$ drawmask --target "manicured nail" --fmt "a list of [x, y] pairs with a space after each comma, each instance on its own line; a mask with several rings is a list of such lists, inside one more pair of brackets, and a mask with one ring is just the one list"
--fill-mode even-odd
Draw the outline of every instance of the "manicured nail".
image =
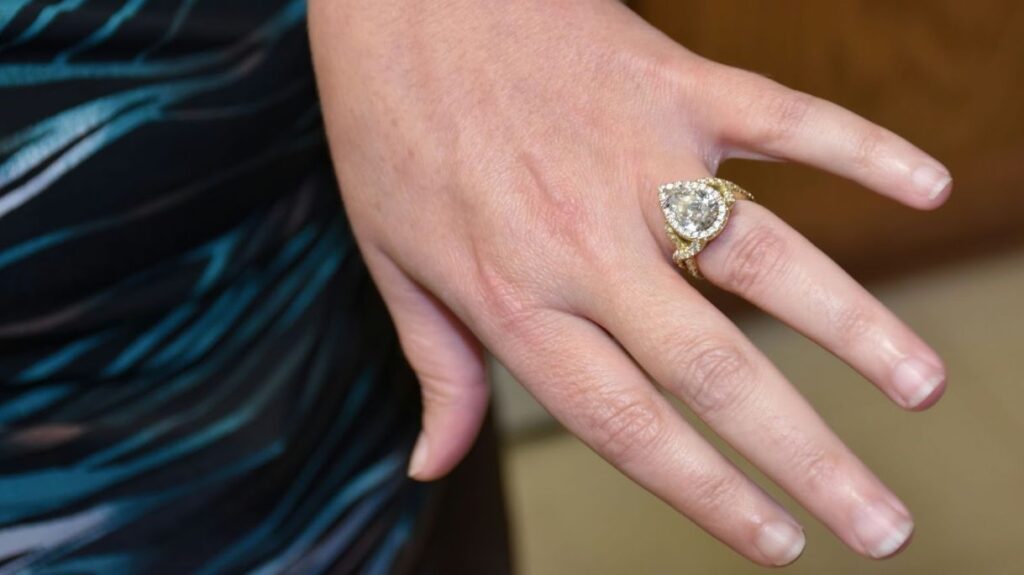
[[416, 480], [422, 471], [427, 458], [428, 452], [427, 442], [424, 436], [421, 434], [418, 439], [413, 450], [408, 469], [408, 475]]
[[774, 521], [763, 524], [757, 537], [756, 544], [761, 553], [774, 565], [781, 566], [791, 563], [799, 557], [805, 547], [805, 536], [801, 529], [790, 523], [782, 521]]
[[876, 502], [860, 509], [855, 514], [853, 523], [854, 533], [868, 555], [874, 558], [883, 558], [893, 554], [905, 544], [913, 530], [913, 523], [911, 519], [884, 502]]
[[950, 174], [943, 169], [930, 165], [926, 165], [918, 168], [913, 172], [912, 177], [913, 182], [917, 188], [921, 190], [930, 200], [934, 200], [944, 193], [950, 185], [952, 180]]
[[899, 394], [902, 398], [906, 407], [913, 408], [925, 401], [944, 380], [944, 375], [940, 369], [922, 360], [913, 357], [904, 359], [898, 363], [893, 373], [893, 384]]

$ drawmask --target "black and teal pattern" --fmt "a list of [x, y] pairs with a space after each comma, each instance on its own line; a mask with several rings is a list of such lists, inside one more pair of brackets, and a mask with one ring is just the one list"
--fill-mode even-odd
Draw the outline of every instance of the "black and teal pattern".
[[405, 477], [405, 463], [418, 426], [418, 394], [387, 317], [362, 263], [341, 210], [324, 140], [306, 40], [304, 0], [0, 0], [0, 575], [10, 573], [389, 573], [408, 541], [426, 493]]

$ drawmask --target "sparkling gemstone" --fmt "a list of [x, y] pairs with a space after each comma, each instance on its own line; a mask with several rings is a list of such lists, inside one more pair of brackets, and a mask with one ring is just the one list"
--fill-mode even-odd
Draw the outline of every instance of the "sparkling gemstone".
[[674, 187], [663, 191], [662, 200], [662, 208], [672, 228], [683, 237], [690, 240], [706, 238], [715, 234], [724, 222], [726, 206], [721, 194], [716, 190], [706, 185]]

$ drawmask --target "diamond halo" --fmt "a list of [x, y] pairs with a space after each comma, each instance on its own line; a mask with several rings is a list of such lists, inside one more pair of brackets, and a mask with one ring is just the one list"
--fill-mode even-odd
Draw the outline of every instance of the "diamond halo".
[[690, 241], [707, 240], [717, 235], [724, 226], [728, 212], [728, 206], [724, 195], [709, 183], [698, 180], [693, 181], [679, 182], [664, 185], [659, 188], [659, 204], [670, 228], [682, 238]]

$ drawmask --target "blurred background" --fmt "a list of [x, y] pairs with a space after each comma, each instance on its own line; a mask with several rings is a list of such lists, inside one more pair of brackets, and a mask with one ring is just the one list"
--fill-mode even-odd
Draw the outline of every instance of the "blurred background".
[[[807, 529], [806, 554], [787, 571], [796, 574], [1024, 574], [1024, 292], [1024, 3], [1013, 0], [960, 0], [704, 1], [636, 0], [631, 7], [687, 47], [711, 59], [760, 72], [783, 83], [837, 103], [899, 133], [944, 162], [954, 174], [953, 199], [936, 213], [918, 213], [845, 182], [802, 167], [748, 162], [729, 162], [719, 173], [754, 191], [759, 199], [826, 251], [929, 341], [947, 360], [950, 385], [943, 401], [926, 413], [904, 413], [845, 365], [774, 320], [713, 289], [706, 292], [770, 356], [856, 452], [912, 508], [917, 526], [914, 542], [901, 556], [883, 563], [861, 558], [845, 548], [810, 516], [726, 448], [726, 452], [796, 513]], [[504, 429], [504, 472], [519, 572], [526, 575], [710, 573], [740, 574], [761, 572], [620, 475], [559, 427], [496, 365], [499, 422]]]

